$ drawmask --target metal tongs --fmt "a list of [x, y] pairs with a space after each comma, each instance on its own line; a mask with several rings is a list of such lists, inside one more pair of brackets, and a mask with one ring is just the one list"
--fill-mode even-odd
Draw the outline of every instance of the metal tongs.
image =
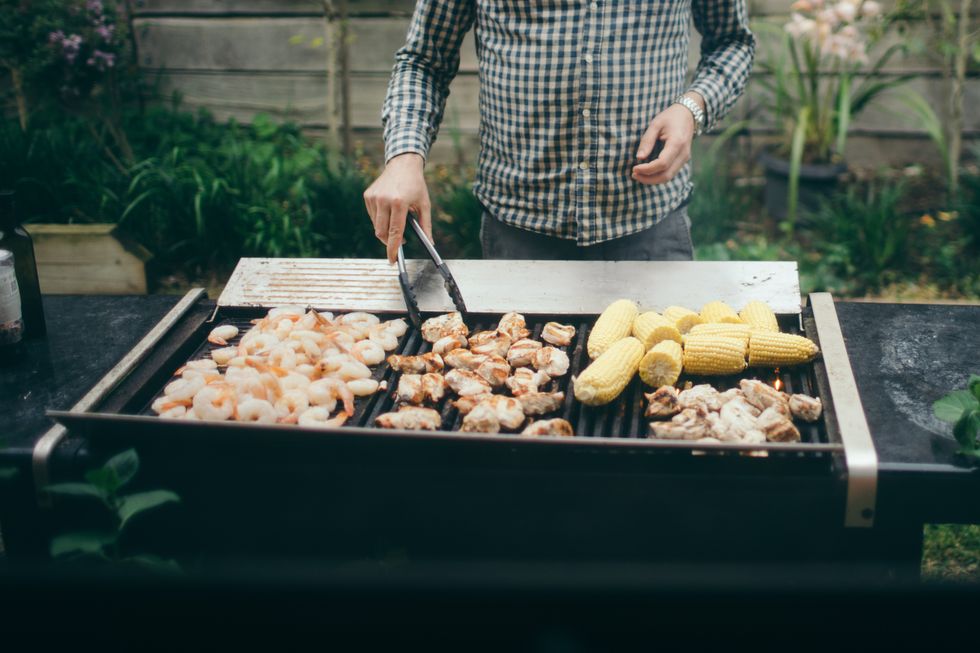
[[[419, 222], [415, 213], [410, 211], [406, 220], [421, 242], [435, 266], [444, 279], [444, 285], [455, 307], [465, 318], [467, 309], [459, 288], [452, 274], [425, 233]], [[403, 245], [399, 245], [397, 256], [397, 263], [399, 280], [405, 301], [408, 309], [409, 319], [416, 328], [421, 328], [422, 322], [418, 304], [418, 300], [410, 281], [405, 261]]]

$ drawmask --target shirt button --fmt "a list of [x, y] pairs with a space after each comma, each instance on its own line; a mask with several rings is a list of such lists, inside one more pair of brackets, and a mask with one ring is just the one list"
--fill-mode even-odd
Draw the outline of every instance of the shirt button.
[[587, 53], [586, 55], [585, 53], [584, 59], [587, 63], [591, 64], [593, 61], [593, 57], [591, 53]]
[[588, 118], [590, 115], [590, 111], [587, 107], [586, 109], [583, 109], [582, 114], [584, 117]]
[[589, 165], [588, 161], [581, 161], [579, 165], [579, 168], [583, 170], [587, 170], [589, 169]]

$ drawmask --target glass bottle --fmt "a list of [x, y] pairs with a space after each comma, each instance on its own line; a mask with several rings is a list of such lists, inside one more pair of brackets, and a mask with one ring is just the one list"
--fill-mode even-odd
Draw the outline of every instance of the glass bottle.
[[16, 273], [16, 279], [20, 292], [22, 317], [24, 324], [24, 336], [28, 338], [42, 336], [46, 334], [46, 327], [32, 239], [16, 218], [13, 191], [0, 190], [0, 248], [12, 252]]
[[7, 352], [13, 349], [23, 339], [24, 324], [22, 318], [20, 297], [16, 275], [14, 256], [9, 250], [0, 249], [0, 352]]

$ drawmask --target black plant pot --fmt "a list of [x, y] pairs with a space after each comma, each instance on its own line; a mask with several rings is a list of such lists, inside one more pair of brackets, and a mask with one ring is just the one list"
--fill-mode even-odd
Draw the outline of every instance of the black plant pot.
[[[845, 163], [835, 164], [801, 164], [797, 209], [797, 217], [804, 219], [818, 210], [822, 201], [830, 198], [838, 186], [840, 177], [848, 169]], [[781, 220], [786, 219], [788, 207], [790, 161], [777, 157], [764, 150], [760, 156], [760, 163], [764, 168], [766, 180], [765, 193], [765, 206], [770, 215]]]

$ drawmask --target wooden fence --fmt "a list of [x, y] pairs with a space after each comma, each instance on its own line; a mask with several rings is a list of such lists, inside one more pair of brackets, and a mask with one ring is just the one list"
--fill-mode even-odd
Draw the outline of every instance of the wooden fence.
[[[328, 101], [328, 31], [320, 2], [313, 0], [133, 0], [140, 62], [162, 98], [179, 91], [186, 107], [206, 107], [221, 119], [232, 117], [246, 121], [259, 112], [296, 121], [315, 131], [327, 127], [329, 112], [337, 108]], [[413, 6], [413, 0], [349, 0], [350, 121], [357, 141], [371, 154], [381, 150], [380, 111], [396, 50], [403, 44]], [[865, 111], [854, 123], [847, 157], [855, 163], [903, 162], [936, 159], [923, 130], [895, 98]], [[460, 71], [452, 86], [445, 121], [432, 155], [436, 160], [453, 156], [453, 140], [466, 158], [475, 161], [479, 82], [472, 32], [464, 42]], [[907, 86], [923, 94], [939, 111], [948, 94], [937, 66], [927, 55], [894, 60], [879, 75], [917, 74]], [[748, 91], [733, 112], [733, 117], [752, 116], [753, 133], [766, 137], [773, 125], [755, 109], [760, 103], [758, 66]], [[781, 24], [787, 19], [790, 0], [751, 0], [751, 18]], [[980, 78], [971, 75], [966, 90], [966, 107], [976, 106], [980, 97]], [[967, 137], [980, 136], [980, 111], [967, 111]], [[692, 40], [691, 69], [696, 65], [698, 42], [696, 31]]]

